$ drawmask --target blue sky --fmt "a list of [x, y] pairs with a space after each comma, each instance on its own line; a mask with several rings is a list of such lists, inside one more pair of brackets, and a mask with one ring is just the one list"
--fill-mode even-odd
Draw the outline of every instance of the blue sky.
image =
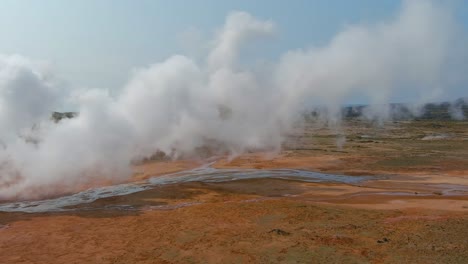
[[[86, 86], [111, 88], [123, 86], [133, 68], [140, 67], [163, 60], [173, 54], [187, 52], [181, 40], [182, 34], [192, 28], [196, 28], [207, 37], [223, 24], [225, 17], [230, 11], [241, 10], [263, 19], [271, 19], [276, 23], [279, 33], [276, 38], [262, 54], [272, 60], [286, 50], [324, 44], [347, 24], [356, 23], [369, 23], [389, 19], [398, 12], [401, 2], [392, 0], [363, 0], [353, 1], [325, 0], [321, 1], [299, 0], [290, 1], [278, 0], [247, 0], [225, 1], [208, 0], [190, 1], [186, 0], [164, 1], [82, 0], [78, 1], [48, 0], [37, 1], [0, 0], [0, 53], [7, 54], [16, 53], [37, 59], [49, 60], [61, 77], [73, 83]], [[468, 1], [454, 1], [448, 3], [455, 7], [457, 18], [468, 29]]]

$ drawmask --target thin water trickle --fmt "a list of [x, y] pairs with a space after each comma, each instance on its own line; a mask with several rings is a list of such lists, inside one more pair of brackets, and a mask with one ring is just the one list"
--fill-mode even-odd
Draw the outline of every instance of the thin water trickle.
[[353, 184], [372, 179], [372, 176], [352, 176], [329, 174], [315, 172], [302, 170], [286, 169], [263, 170], [253, 169], [217, 169], [207, 166], [195, 169], [151, 178], [143, 182], [123, 184], [90, 189], [71, 195], [50, 199], [31, 201], [23, 201], [0, 204], [0, 211], [9, 212], [25, 212], [29, 213], [50, 212], [77, 210], [68, 208], [76, 205], [90, 203], [103, 198], [128, 195], [134, 193], [150, 189], [163, 185], [192, 182], [223, 182], [250, 179], [262, 179], [266, 178], [292, 180], [308, 182], [329, 182]]

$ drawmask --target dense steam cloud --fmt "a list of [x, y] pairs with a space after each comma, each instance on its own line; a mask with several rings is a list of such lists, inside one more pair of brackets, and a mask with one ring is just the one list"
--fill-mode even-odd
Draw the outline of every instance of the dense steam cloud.
[[[48, 70], [47, 64], [35, 62], [20, 56], [0, 56], [0, 199], [31, 198], [68, 191], [96, 180], [122, 180], [131, 175], [130, 163], [160, 151], [174, 158], [196, 154], [202, 148], [210, 148], [213, 154], [237, 155], [249, 150], [279, 150], [284, 137], [298, 121], [304, 108], [310, 105], [321, 106], [323, 117], [332, 122], [340, 122], [340, 108], [351, 96], [364, 96], [376, 107], [368, 109], [366, 116], [371, 119], [387, 118], [390, 110], [385, 106], [394, 95], [409, 93], [417, 95], [421, 104], [438, 98], [456, 77], [454, 68], [463, 64], [459, 58], [467, 58], [462, 44], [466, 40], [449, 10], [426, 1], [408, 1], [403, 4], [401, 12], [392, 19], [373, 25], [350, 25], [340, 32], [325, 46], [288, 51], [266, 69], [259, 71], [241, 63], [243, 47], [258, 38], [267, 38], [275, 32], [274, 22], [260, 20], [245, 12], [234, 12], [228, 15], [225, 23], [211, 42], [213, 46], [203, 62], [199, 63], [185, 56], [175, 55], [166, 60], [135, 71], [132, 77], [117, 96], [110, 96], [106, 90], [73, 90], [66, 93], [62, 83]], [[55, 123], [49, 120], [51, 112], [68, 104], [74, 104], [80, 114], [76, 117]]]

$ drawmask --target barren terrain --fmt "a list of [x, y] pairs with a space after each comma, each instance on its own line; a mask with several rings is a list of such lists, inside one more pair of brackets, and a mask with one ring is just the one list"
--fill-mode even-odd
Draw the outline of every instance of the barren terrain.
[[[69, 211], [40, 213], [0, 212], [0, 262], [7, 263], [277, 263], [465, 263], [468, 258], [468, 140], [468, 122], [440, 121], [389, 122], [380, 127], [358, 121], [347, 121], [339, 128], [332, 130], [308, 125], [289, 136], [282, 151], [275, 156], [268, 153], [253, 152], [231, 159], [221, 157], [211, 166], [215, 168], [246, 169], [297, 169], [352, 176], [373, 176], [371, 180], [354, 183], [324, 182], [306, 182], [292, 179], [270, 178], [243, 179], [220, 182], [190, 182], [162, 185], [158, 187], [126, 195], [103, 198], [88, 204], [72, 206]], [[204, 164], [203, 160], [184, 160], [180, 161], [154, 160], [136, 166], [133, 181], [143, 181], [151, 177], [195, 168]], [[346, 143], [340, 148], [336, 143], [341, 134], [346, 136]]]

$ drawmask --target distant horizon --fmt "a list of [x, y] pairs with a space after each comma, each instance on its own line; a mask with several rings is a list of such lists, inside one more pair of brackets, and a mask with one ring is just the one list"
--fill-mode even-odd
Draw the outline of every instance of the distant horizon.
[[[422, 105], [434, 104], [438, 105], [441, 104], [450, 103], [448, 104], [454, 103], [462, 99], [464, 103], [468, 104], [468, 97], [459, 97], [459, 98], [452, 100], [447, 100], [428, 102], [426, 102]], [[341, 104], [341, 107], [349, 107], [364, 106], [377, 105], [379, 104], [359, 103], [344, 103], [346, 104]], [[50, 113], [58, 112], [59, 113], [78, 113], [80, 112], [76, 110], [66, 109], [61, 109], [59, 110], [54, 110]], [[411, 102], [391, 102], [387, 103], [382, 105], [409, 105], [414, 104]], [[315, 107], [321, 107], [318, 105], [311, 106], [312, 106], [306, 109], [312, 109]]]

